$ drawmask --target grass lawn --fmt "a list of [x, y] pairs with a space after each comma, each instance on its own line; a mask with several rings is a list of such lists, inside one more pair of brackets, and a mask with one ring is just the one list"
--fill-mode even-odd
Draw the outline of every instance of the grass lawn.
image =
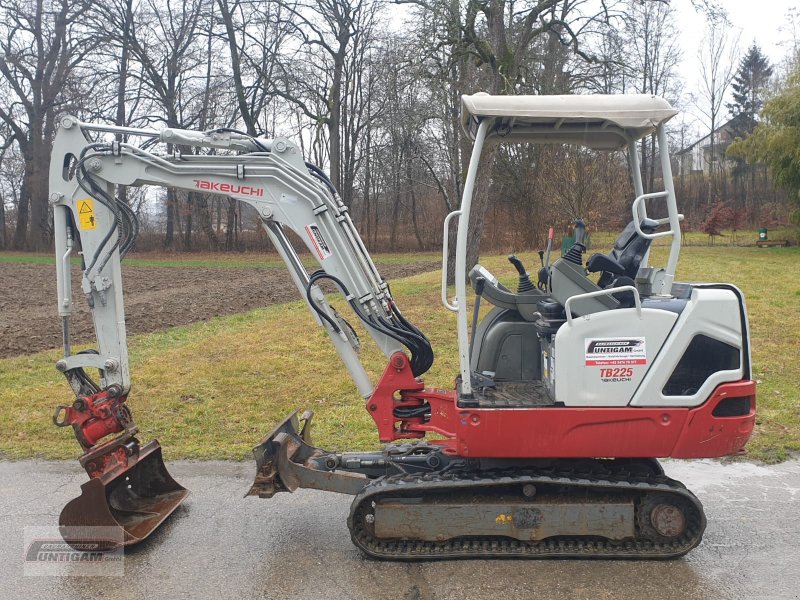
[[[304, 305], [300, 301], [130, 338], [130, 349], [133, 386], [129, 401], [144, 440], [159, 438], [167, 457], [241, 459], [250, 457], [250, 450], [273, 425], [297, 407], [315, 410], [315, 443], [331, 449], [370, 449], [378, 446], [374, 425], [325, 334], [316, 326]], [[800, 449], [800, 347], [800, 268], [800, 250], [717, 247], [684, 247], [678, 278], [687, 281], [731, 282], [742, 288], [746, 295], [752, 330], [754, 376], [758, 381], [758, 429], [749, 445], [750, 457], [770, 462], [782, 460]], [[80, 453], [71, 431], [54, 427], [50, 420], [55, 404], [72, 402], [72, 395], [63, 377], [53, 367], [61, 351], [50, 351], [34, 355], [0, 360], [0, 456], [11, 458], [35, 457], [72, 458]], [[405, 314], [430, 337], [438, 359], [425, 379], [430, 386], [450, 387], [457, 370], [455, 316], [439, 306], [439, 273], [432, 272], [392, 282], [393, 292]], [[361, 354], [369, 371], [377, 378], [386, 359], [368, 342]], [[484, 260], [484, 265], [510, 284], [514, 271], [501, 255]], [[651, 262], [662, 265], [667, 250], [662, 246], [654, 248]], [[520, 253], [532, 271], [536, 270], [533, 253]], [[344, 309], [344, 301], [333, 302]]]

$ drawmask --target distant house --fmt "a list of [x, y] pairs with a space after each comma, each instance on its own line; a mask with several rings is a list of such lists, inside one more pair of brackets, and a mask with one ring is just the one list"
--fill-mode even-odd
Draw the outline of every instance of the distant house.
[[741, 115], [728, 121], [714, 130], [714, 146], [712, 155], [711, 138], [711, 132], [675, 154], [678, 162], [678, 172], [680, 176], [696, 173], [709, 174], [713, 164], [719, 164], [722, 171], [730, 171], [735, 165], [734, 161], [730, 160], [725, 157], [726, 150], [742, 130]]

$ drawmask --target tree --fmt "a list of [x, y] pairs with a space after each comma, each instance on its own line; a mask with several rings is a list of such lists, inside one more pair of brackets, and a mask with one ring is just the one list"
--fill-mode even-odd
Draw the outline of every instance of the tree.
[[286, 24], [281, 3], [270, 3], [256, 4], [239, 0], [216, 0], [224, 33], [222, 37], [227, 44], [230, 61], [229, 68], [239, 116], [244, 125], [244, 130], [252, 135], [258, 135], [268, 131], [268, 124], [265, 119], [267, 106], [276, 98], [274, 89], [280, 46], [285, 45], [290, 27]]
[[[622, 91], [664, 96], [671, 101], [680, 97], [681, 87], [677, 70], [682, 57], [674, 8], [668, 4], [657, 2], [643, 3], [636, 0], [628, 0], [625, 17], [625, 28], [626, 42], [624, 46], [627, 66]], [[641, 164], [642, 178], [645, 192], [654, 191], [656, 168], [656, 134], [642, 140], [642, 159]]]
[[[767, 165], [776, 184], [787, 191], [792, 201], [796, 206], [800, 206], [800, 66], [787, 80], [785, 89], [765, 103], [762, 113], [763, 121], [758, 124], [750, 135], [743, 139], [736, 140], [728, 149], [728, 155], [745, 159], [750, 163], [761, 163]], [[794, 211], [792, 221], [800, 225], [800, 207]]]
[[[753, 43], [741, 60], [731, 85], [733, 101], [726, 105], [732, 117], [730, 126], [735, 137], [745, 137], [755, 128], [773, 70], [767, 58], [761, 52], [757, 45]], [[764, 200], [763, 191], [767, 180], [765, 168], [746, 164], [742, 159], [734, 159], [733, 182], [738, 196], [743, 199], [745, 206], [753, 207]]]
[[12, 161], [6, 157], [13, 144], [14, 139], [6, 132], [2, 132], [2, 144], [0, 144], [0, 250], [6, 249], [7, 245], [7, 227], [6, 210], [7, 196], [11, 196], [11, 204], [16, 204], [16, 183], [18, 180], [18, 174], [14, 172]]
[[[226, 125], [236, 126], [237, 115], [247, 133], [254, 136], [266, 133], [269, 138], [268, 105], [276, 99], [274, 87], [278, 69], [279, 49], [286, 41], [290, 26], [285, 22], [282, 4], [275, 3], [256, 4], [239, 0], [216, 0], [224, 33], [222, 37], [227, 44], [231, 85], [235, 95], [236, 111], [226, 118]], [[225, 247], [231, 251], [237, 244], [237, 220], [241, 207], [237, 201], [228, 198], [226, 211], [227, 217]], [[215, 243], [207, 232], [211, 244]]]
[[[296, 56], [288, 58], [281, 63], [280, 86], [275, 92], [300, 110], [316, 127], [315, 138], [316, 142], [324, 142], [326, 135], [331, 180], [335, 187], [341, 190], [341, 183], [349, 178], [342, 172], [352, 157], [343, 156], [346, 114], [342, 111], [348, 110], [351, 115], [359, 111], [352, 104], [358, 99], [350, 95], [345, 102], [349, 74], [355, 76], [354, 65], [362, 60], [364, 48], [372, 43], [377, 15], [382, 0], [320, 0], [313, 2], [298, 0], [279, 0], [287, 16], [287, 23], [298, 43], [299, 49]], [[348, 190], [344, 190], [343, 201], [349, 205], [352, 201]]]
[[8, 129], [24, 160], [24, 172], [20, 190], [13, 246], [17, 249], [45, 250], [50, 242], [49, 212], [47, 186], [49, 170], [50, 144], [55, 132], [57, 113], [69, 107], [71, 99], [78, 96], [76, 73], [87, 55], [97, 44], [80, 24], [90, 5], [87, 0], [0, 0], [0, 77], [0, 93], [3, 97], [0, 107], [0, 119]]
[[[447, 37], [433, 41], [440, 46], [454, 45], [454, 52], [470, 58], [477, 71], [476, 76], [479, 86], [496, 95], [512, 95], [518, 93], [526, 80], [526, 63], [535, 44], [550, 42], [564, 47], [587, 62], [595, 60], [579, 44], [588, 24], [610, 18], [606, 3], [600, 3], [599, 13], [585, 14], [579, 10], [584, 4], [583, 0], [530, 0], [519, 2], [504, 0], [471, 0], [461, 3], [443, 0], [404, 0], [420, 7], [424, 11], [435, 17], [449, 19], [448, 24], [439, 30]], [[467, 248], [467, 264], [477, 263], [488, 203], [488, 197], [497, 147], [487, 143], [482, 155], [472, 203]], [[556, 82], [566, 75], [563, 69], [557, 69], [559, 62], [553, 61], [550, 72], [545, 73], [545, 79]]]
[[710, 157], [711, 173], [709, 194], [713, 194], [714, 174], [716, 162], [715, 143], [715, 136], [726, 93], [733, 79], [736, 61], [738, 37], [733, 40], [728, 34], [728, 22], [721, 19], [711, 18], [707, 24], [706, 35], [698, 56], [700, 63], [700, 95], [705, 102], [698, 104], [699, 109], [708, 119], [710, 130]]
[[[195, 89], [194, 80], [201, 77], [195, 70], [204, 65], [203, 40], [199, 34], [199, 21], [205, 10], [207, 0], [146, 0], [132, 16], [133, 20], [125, 26], [123, 22], [118, 29], [119, 43], [130, 50], [130, 61], [136, 61], [138, 69], [129, 75], [141, 84], [142, 94], [158, 112], [148, 116], [148, 120], [162, 120], [169, 128], [187, 128], [197, 121], [198, 113], [190, 109], [196, 94], [202, 96], [204, 88]], [[178, 225], [178, 194], [171, 188], [166, 191], [166, 225], [164, 247], [173, 246], [175, 229]], [[121, 19], [128, 20], [124, 11], [117, 14]]]
[[718, 200], [712, 207], [702, 226], [702, 231], [708, 234], [713, 245], [716, 237], [722, 235], [722, 230], [730, 224], [734, 216], [734, 213], [727, 203]]
[[758, 116], [763, 106], [765, 95], [773, 70], [767, 57], [762, 54], [760, 49], [754, 42], [742, 58], [731, 84], [733, 101], [725, 105], [734, 119], [734, 132], [736, 136], [742, 137], [750, 133], [756, 125]]

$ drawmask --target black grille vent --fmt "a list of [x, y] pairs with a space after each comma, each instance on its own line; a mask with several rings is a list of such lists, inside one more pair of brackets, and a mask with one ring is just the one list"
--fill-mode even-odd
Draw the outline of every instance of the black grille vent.
[[730, 345], [701, 334], [693, 338], [662, 391], [665, 396], [690, 396], [696, 393], [710, 375], [719, 371], [739, 369], [740, 365], [740, 350]]

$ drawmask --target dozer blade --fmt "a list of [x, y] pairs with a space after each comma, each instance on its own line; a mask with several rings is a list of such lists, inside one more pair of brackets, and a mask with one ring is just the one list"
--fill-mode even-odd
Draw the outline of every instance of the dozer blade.
[[[280, 473], [280, 463], [287, 461], [288, 445], [292, 445], [293, 455], [297, 454], [297, 450], [311, 447], [310, 433], [313, 412], [306, 411], [298, 418], [298, 411], [294, 411], [265, 436], [253, 450], [257, 469], [256, 475], [253, 485], [245, 496], [258, 496], [262, 498], [271, 498], [275, 493], [283, 491], [294, 491], [297, 486], [283, 480]], [[302, 429], [299, 422], [303, 423]]]
[[257, 465], [256, 475], [252, 486], [245, 496], [257, 496], [261, 498], [270, 498], [279, 492], [293, 492], [299, 488], [309, 488], [354, 495], [360, 492], [369, 481], [363, 475], [342, 471], [333, 471], [334, 466], [324, 466], [332, 454], [312, 445], [311, 438], [311, 424], [314, 412], [306, 410], [298, 417], [298, 410], [292, 413], [275, 427], [253, 450]]
[[[81, 486], [81, 495], [68, 503], [61, 512], [59, 522], [61, 535], [70, 545], [94, 543], [102, 550], [109, 551], [119, 547], [137, 544], [149, 536], [183, 501], [189, 492], [172, 478], [165, 467], [159, 443], [154, 440], [140, 448], [138, 453], [128, 457], [126, 465], [92, 478]], [[106, 528], [119, 528], [118, 535], [105, 536], [101, 539], [90, 539]]]

